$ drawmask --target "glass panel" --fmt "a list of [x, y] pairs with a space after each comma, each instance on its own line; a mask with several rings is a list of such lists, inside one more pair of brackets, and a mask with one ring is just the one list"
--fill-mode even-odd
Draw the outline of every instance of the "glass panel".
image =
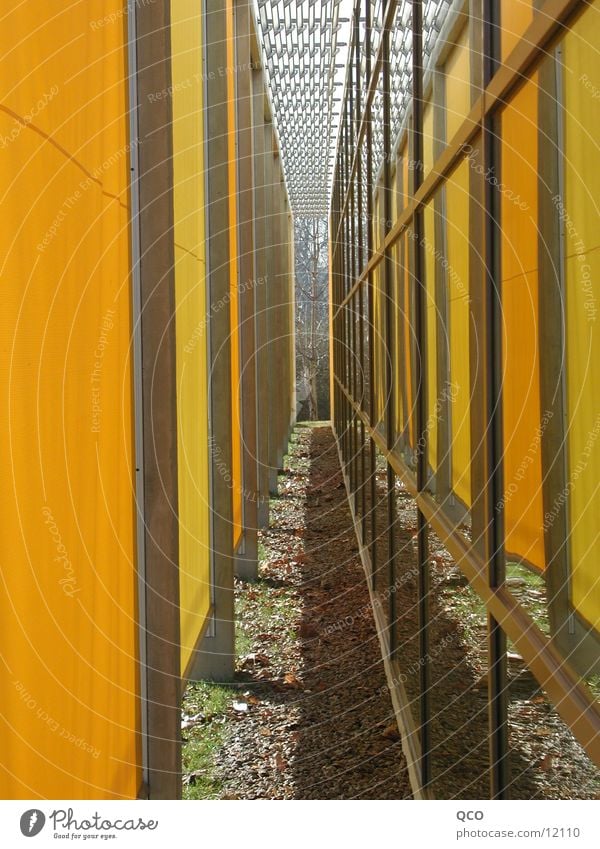
[[596, 325], [600, 300], [600, 233], [598, 209], [600, 194], [600, 172], [596, 165], [598, 154], [598, 89], [589, 83], [599, 78], [600, 4], [596, 3], [576, 23], [563, 42], [563, 60], [566, 70], [563, 76], [563, 93], [565, 202], [557, 210], [562, 223], [565, 253], [567, 338], [566, 343], [567, 363], [566, 367], [568, 431], [569, 510], [570, 520], [569, 535], [572, 570], [571, 589], [572, 602], [577, 614], [598, 633], [600, 629], [600, 580], [598, 566], [600, 547], [598, 532], [600, 512], [600, 445], [598, 439], [600, 435], [600, 337]]
[[533, 0], [501, 0], [500, 11], [501, 37], [500, 35], [501, 60], [504, 61], [515, 46], [533, 20]]
[[467, 509], [471, 507], [470, 457], [471, 453], [470, 436], [470, 379], [469, 356], [470, 321], [469, 312], [469, 164], [466, 160], [453, 171], [445, 185], [446, 221], [446, 240], [447, 246], [445, 267], [448, 296], [450, 357], [450, 385], [449, 390], [451, 449], [451, 484], [454, 494]]
[[538, 294], [538, 135], [537, 111], [538, 90], [536, 74], [518, 93], [503, 111], [501, 118], [501, 168], [500, 198], [502, 227], [501, 242], [501, 277], [503, 328], [503, 347], [504, 511], [507, 560], [526, 562], [535, 569], [543, 570], [545, 563], [544, 553], [541, 448], [541, 431], [546, 423], [540, 405], [540, 354], [538, 342], [539, 315]]
[[430, 676], [432, 797], [438, 799], [461, 798], [485, 798], [489, 796], [489, 761], [487, 705], [487, 615], [485, 607], [437, 536], [430, 532], [430, 570], [432, 591], [430, 597]]
[[415, 350], [416, 340], [414, 324], [414, 283], [412, 270], [413, 266], [412, 254], [413, 250], [413, 232], [410, 228], [404, 234], [401, 240], [400, 262], [402, 269], [400, 292], [403, 327], [402, 333], [404, 342], [401, 362], [402, 378], [404, 389], [404, 421], [405, 425], [404, 458], [409, 466], [414, 466], [413, 452], [415, 447], [415, 418], [416, 414], [415, 403]]
[[446, 142], [450, 141], [470, 111], [470, 65], [469, 28], [467, 24], [463, 29], [455, 46], [451, 49], [445, 64], [446, 95], [445, 99], [446, 109]]
[[[600, 667], [600, 584], [597, 570], [600, 455], [598, 446], [600, 381], [592, 364], [599, 360], [600, 348], [594, 332], [600, 276], [597, 198], [600, 192], [600, 177], [590, 165], [597, 158], [596, 128], [598, 103], [586, 82], [597, 76], [600, 17], [597, 3], [578, 18], [572, 28], [500, 114], [501, 155], [498, 187], [502, 226], [501, 235], [503, 346], [504, 507], [508, 588], [540, 630], [547, 634], [597, 699]], [[586, 798], [598, 784], [597, 773], [536, 683], [516, 648], [509, 646], [511, 745], [522, 753], [528, 739], [535, 754], [512, 765], [517, 791], [551, 799], [561, 795]], [[567, 763], [574, 759], [579, 763], [577, 777], [568, 774]], [[551, 779], [556, 770], [566, 777], [560, 790]]]

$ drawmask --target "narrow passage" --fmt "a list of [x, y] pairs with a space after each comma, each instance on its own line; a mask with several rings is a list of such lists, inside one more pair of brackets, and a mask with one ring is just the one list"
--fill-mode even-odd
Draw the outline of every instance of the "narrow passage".
[[[259, 581], [237, 583], [236, 602], [239, 621], [236, 684], [218, 688], [217, 696], [208, 694], [214, 708], [213, 716], [195, 713], [206, 705], [208, 685], [190, 685], [184, 703], [184, 793], [192, 798], [289, 799], [410, 799], [410, 785], [387, 686], [367, 588], [357, 546], [332, 431], [329, 426], [297, 426], [279, 481], [279, 496], [271, 503], [271, 527], [261, 535], [261, 559]], [[202, 735], [217, 741], [199, 768], [194, 754]]]

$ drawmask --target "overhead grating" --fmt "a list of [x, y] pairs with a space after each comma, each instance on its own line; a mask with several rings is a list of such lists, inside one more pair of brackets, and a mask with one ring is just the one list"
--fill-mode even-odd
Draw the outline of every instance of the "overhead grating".
[[346, 54], [343, 36], [349, 20], [340, 17], [340, 9], [351, 10], [347, 0], [257, 0], [259, 27], [267, 76], [271, 92], [275, 124], [278, 132], [283, 165], [292, 212], [299, 218], [323, 217], [328, 214], [335, 140], [337, 133]]

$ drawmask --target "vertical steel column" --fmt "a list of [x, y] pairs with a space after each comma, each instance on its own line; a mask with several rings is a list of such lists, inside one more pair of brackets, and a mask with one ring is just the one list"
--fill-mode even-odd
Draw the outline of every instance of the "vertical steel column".
[[231, 330], [229, 303], [230, 293], [230, 224], [229, 195], [230, 189], [228, 149], [222, 140], [228, 136], [229, 124], [226, 75], [207, 75], [206, 69], [227, 66], [227, 23], [225, 6], [215, 0], [204, 0], [204, 24], [203, 67], [205, 86], [205, 190], [206, 194], [205, 229], [207, 264], [207, 289], [209, 392], [209, 433], [212, 449], [210, 453], [210, 495], [211, 513], [210, 528], [213, 574], [213, 598], [214, 612], [210, 628], [202, 641], [190, 673], [191, 679], [231, 680], [234, 674], [235, 652], [233, 554], [233, 506], [231, 489], [217, 464], [232, 468], [232, 429], [231, 352], [229, 342]]
[[[370, 435], [370, 458], [371, 532], [369, 547], [372, 589], [376, 589], [377, 563], [377, 528], [376, 505], [377, 490], [376, 481], [376, 447], [374, 439]], [[371, 106], [365, 117], [365, 140], [367, 155], [367, 253], [366, 262], [369, 263], [373, 254], [373, 175]], [[370, 271], [367, 278], [369, 322], [369, 422], [372, 427], [375, 404], [374, 358], [375, 329], [373, 283], [373, 275]], [[372, 69], [371, 40], [372, 29], [371, 16], [371, 0], [365, 0], [365, 42], [366, 74], [367, 86], [370, 82]]]
[[241, 371], [241, 415], [244, 546], [243, 553], [238, 553], [235, 564], [237, 576], [256, 579], [258, 573], [257, 555], [258, 549], [258, 454], [256, 413], [258, 398], [256, 379], [255, 270], [255, 247], [253, 222], [254, 196], [252, 102], [251, 10], [249, 0], [234, 0], [234, 51], [236, 66], [237, 154], [239, 237], [239, 290]]
[[288, 320], [288, 370], [289, 374], [288, 383], [288, 430], [287, 441], [289, 442], [292, 430], [296, 423], [296, 408], [297, 404], [296, 383], [296, 348], [295, 331], [296, 313], [295, 290], [295, 231], [292, 211], [286, 189], [286, 209], [288, 249], [288, 261], [287, 286], [289, 303]]
[[[340, 160], [339, 174], [340, 184], [340, 221], [339, 225], [340, 243], [340, 303], [344, 300], [346, 289], [346, 262], [345, 227], [343, 215], [343, 209], [345, 193], [345, 183], [344, 179], [345, 169], [345, 115], [343, 111], [341, 115], [340, 146], [339, 156]], [[340, 372], [339, 377], [342, 387], [346, 388], [345, 372], [346, 350], [346, 307], [342, 306], [339, 313], [340, 325]], [[340, 409], [341, 413], [340, 432], [341, 454], [345, 474], [346, 468], [346, 424], [347, 402], [345, 394], [341, 391], [340, 398]]]
[[[384, 410], [387, 450], [392, 452], [394, 445], [394, 400], [395, 396], [394, 377], [395, 356], [393, 335], [395, 298], [394, 293], [392, 250], [389, 246], [384, 252], [383, 267], [385, 330], [385, 380], [386, 396]], [[389, 26], [384, 26], [382, 37], [383, 138], [383, 232], [384, 240], [391, 227], [392, 218], [390, 165], [391, 151], [391, 114], [390, 89]], [[397, 524], [395, 487], [396, 475], [388, 458], [386, 462], [387, 496], [388, 574], [388, 649], [392, 658], [397, 648], [396, 594], [393, 590], [396, 579], [396, 528]], [[382, 17], [386, 18], [387, 2], [383, 4]]]
[[337, 369], [336, 364], [336, 318], [337, 302], [336, 281], [337, 241], [335, 236], [336, 230], [337, 186], [337, 168], [334, 168], [332, 191], [332, 201], [328, 220], [329, 232], [329, 322], [330, 344], [330, 406], [333, 429], [337, 440], [337, 420], [338, 406], [336, 382]]
[[[272, 350], [275, 358], [273, 362], [280, 364], [284, 362], [283, 351], [283, 335], [284, 331], [283, 312], [285, 305], [284, 277], [285, 270], [282, 252], [283, 239], [282, 224], [282, 171], [280, 155], [276, 147], [275, 135], [272, 139], [273, 177], [271, 188], [273, 207], [273, 270], [272, 291], [273, 295], [272, 310], [273, 325]], [[284, 445], [284, 431], [287, 431], [282, 410], [283, 394], [281, 388], [281, 372], [274, 377], [274, 391], [271, 397], [270, 415], [273, 421], [274, 441], [275, 488], [277, 492], [277, 475], [283, 465]]]
[[[499, 260], [499, 194], [489, 180], [485, 182], [485, 198], [484, 253], [486, 270], [485, 286], [486, 294], [485, 308], [487, 332], [485, 336], [486, 408], [488, 427], [486, 443], [486, 499], [485, 544], [489, 586], [494, 589], [504, 584], [505, 574], [503, 513], [501, 506], [503, 493], [502, 468], [502, 409], [501, 404], [502, 352], [501, 302]], [[490, 777], [491, 799], [507, 799], [510, 779], [508, 740], [506, 635], [500, 625], [492, 615], [488, 612], [488, 669]], [[491, 0], [486, 0], [483, 10], [484, 23], [483, 81], [486, 86], [495, 72], [497, 51], [496, 4]], [[495, 115], [485, 117], [482, 132], [484, 167], [498, 173], [497, 137], [495, 131]]]
[[329, 263], [330, 283], [329, 292], [330, 298], [329, 311], [330, 319], [329, 323], [330, 341], [330, 384], [331, 406], [331, 418], [336, 438], [338, 434], [338, 416], [339, 406], [337, 388], [337, 310], [338, 306], [337, 287], [337, 229], [337, 209], [338, 201], [337, 162], [334, 171], [332, 190], [332, 201], [329, 219]]
[[[483, 562], [485, 558], [485, 538], [486, 516], [485, 499], [486, 465], [485, 443], [487, 428], [485, 401], [486, 390], [484, 362], [486, 323], [484, 288], [485, 272], [484, 241], [485, 217], [484, 174], [482, 140], [479, 135], [471, 155], [474, 166], [469, 173], [469, 302], [470, 321], [474, 330], [470, 335], [469, 343], [470, 383], [470, 426], [471, 442], [470, 446], [472, 503], [470, 512], [471, 518], [471, 532], [473, 543]], [[470, 62], [471, 106], [483, 90], [483, 0], [470, 0]], [[451, 480], [448, 472], [446, 479]]]
[[[361, 275], [364, 265], [364, 239], [363, 194], [361, 158], [361, 147], [358, 143], [356, 153], [357, 159], [356, 176], [358, 217], [357, 224], [358, 253], [357, 251], [358, 274]], [[360, 512], [361, 516], [360, 527], [363, 546], [367, 544], [366, 485], [366, 447], [364, 422], [361, 417], [359, 424], [360, 432]], [[354, 49], [355, 53], [354, 60], [356, 88], [356, 110], [355, 125], [358, 133], [362, 117], [361, 100], [360, 51], [359, 31], [360, 25], [360, 4], [361, 0], [357, 0], [354, 10]], [[364, 282], [360, 287], [358, 292], [359, 332], [360, 389], [357, 400], [363, 410], [365, 402], [364, 394], [365, 386], [364, 375], [365, 371], [364, 346]]]
[[264, 128], [265, 100], [264, 80], [262, 69], [256, 68], [252, 72], [253, 102], [252, 115], [254, 141], [253, 146], [254, 199], [253, 204], [254, 238], [254, 270], [255, 276], [254, 303], [256, 345], [257, 429], [258, 488], [258, 523], [261, 528], [267, 527], [269, 519], [269, 471], [268, 448], [268, 367], [267, 350], [268, 338], [267, 295], [268, 277], [267, 272], [265, 219], [266, 209], [265, 195]]
[[144, 465], [143, 376], [141, 320], [142, 314], [141, 309], [142, 299], [140, 267], [141, 254], [139, 220], [139, 172], [138, 149], [139, 144], [138, 113], [136, 25], [135, 0], [128, 0], [127, 10], [129, 81], [129, 98], [130, 188], [131, 217], [130, 221], [132, 298], [134, 399], [135, 443], [135, 471], [136, 531], [136, 570], [137, 574], [140, 696], [141, 715], [140, 721], [142, 780], [145, 787], [144, 796], [148, 795], [149, 781], [148, 697], [148, 672], [146, 638], [146, 569], [145, 554], [146, 520], [144, 510]]
[[340, 315], [341, 293], [341, 252], [339, 228], [340, 224], [340, 210], [341, 206], [340, 199], [341, 191], [339, 159], [336, 165], [336, 193], [337, 203], [335, 211], [333, 233], [335, 233], [335, 241], [333, 246], [334, 254], [334, 289], [335, 299], [333, 307], [334, 327], [335, 378], [333, 382], [335, 393], [336, 436], [339, 444], [340, 442], [342, 415], [342, 402], [341, 391], [339, 383], [341, 366], [340, 359], [340, 338], [341, 326]]
[[[422, 242], [424, 233], [422, 209], [418, 209], [413, 218], [414, 242], [414, 268], [415, 316], [417, 343], [416, 370], [416, 434], [417, 490], [423, 492], [427, 483], [427, 375], [426, 346], [427, 342], [425, 288], [423, 278], [424, 267]], [[420, 670], [420, 710], [421, 784], [425, 790], [431, 778], [430, 759], [430, 708], [429, 701], [430, 679], [429, 648], [429, 599], [430, 583], [428, 553], [428, 526], [422, 511], [417, 509], [418, 609]], [[423, 65], [422, 42], [422, 0], [412, 0], [413, 100], [413, 153], [415, 162], [420, 164], [414, 170], [413, 193], [419, 189], [423, 176]]]
[[266, 283], [266, 330], [267, 334], [266, 351], [268, 384], [266, 400], [267, 404], [264, 422], [268, 432], [268, 460], [269, 492], [272, 496], [277, 494], [277, 469], [278, 471], [276, 420], [272, 414], [272, 403], [278, 392], [277, 377], [272, 367], [276, 354], [276, 288], [277, 284], [276, 275], [274, 239], [276, 215], [273, 194], [273, 185], [276, 178], [273, 151], [273, 126], [271, 116], [264, 122], [264, 160], [265, 213]]
[[[348, 95], [350, 140], [349, 151], [348, 202], [347, 207], [349, 219], [350, 247], [350, 266], [351, 272], [349, 282], [353, 287], [357, 274], [356, 269], [356, 240], [355, 199], [354, 194], [355, 180], [352, 176], [352, 168], [356, 147], [353, 66], [350, 60], [348, 66]], [[355, 404], [357, 401], [357, 368], [356, 305], [358, 299], [356, 295], [350, 301], [351, 333], [351, 382], [350, 391]], [[352, 408], [351, 431], [351, 489], [353, 504], [355, 511], [357, 507], [357, 476], [358, 466], [357, 455], [358, 433], [358, 417]]]
[[[343, 308], [344, 324], [344, 365], [343, 384], [347, 394], [350, 390], [350, 302], [346, 302]], [[348, 207], [345, 203], [344, 208], [342, 226], [344, 267], [343, 294], [345, 298], [351, 287], [349, 257], [349, 232], [347, 211]], [[349, 149], [349, 116], [346, 102], [344, 107], [343, 178], [343, 196], [345, 201], [348, 193]], [[345, 415], [344, 420], [344, 458], [345, 472], [348, 478], [350, 477], [349, 467], [351, 452], [350, 436], [352, 409], [346, 394], [344, 400]]]
[[151, 100], [152, 93], [169, 89], [171, 82], [169, 19], [167, 4], [137, 5], [128, 8], [134, 19], [136, 69], [129, 69], [134, 76], [136, 117], [139, 144], [132, 159], [134, 185], [132, 190], [139, 212], [133, 224], [139, 249], [139, 263], [134, 272], [139, 284], [135, 307], [140, 312], [135, 342], [142, 361], [137, 360], [136, 416], [142, 415], [141, 431], [136, 422], [136, 452], [143, 474], [143, 505], [138, 505], [144, 516], [144, 546], [137, 556], [144, 556], [142, 604], [145, 608], [145, 628], [139, 639], [145, 642], [147, 701], [141, 708], [145, 711], [147, 795], [154, 800], [181, 797], [180, 669], [179, 557], [176, 376], [175, 301], [173, 223], [172, 116], [171, 99]]

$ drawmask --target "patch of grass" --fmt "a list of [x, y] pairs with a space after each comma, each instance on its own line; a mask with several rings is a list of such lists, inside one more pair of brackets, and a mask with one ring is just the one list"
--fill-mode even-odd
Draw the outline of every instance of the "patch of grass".
[[587, 684], [589, 688], [596, 700], [600, 700], [600, 675], [592, 675], [585, 679]]
[[545, 581], [541, 574], [522, 564], [509, 561], [506, 565], [506, 579], [517, 579], [523, 582], [522, 592], [519, 592], [519, 588], [513, 589], [509, 586], [514, 595], [532, 617], [535, 623], [544, 633], [548, 634], [550, 629], [547, 606]]
[[463, 629], [465, 639], [469, 644], [478, 645], [482, 638], [482, 634], [487, 622], [487, 611], [484, 603], [476, 592], [467, 584], [457, 587], [443, 587], [442, 593], [445, 609], [458, 619]]
[[[507, 562], [506, 567], [506, 579], [517, 579], [512, 586], [509, 580], [508, 588], [544, 633], [549, 633], [549, 623], [546, 598], [546, 589], [543, 577], [528, 567], [516, 562]], [[466, 640], [474, 644], [481, 640], [486, 624], [487, 614], [485, 605], [478, 595], [468, 586], [441, 588], [445, 606], [457, 616], [462, 626]], [[508, 649], [515, 652], [515, 647], [509, 639]], [[598, 682], [600, 687], [600, 675]]]
[[296, 423], [296, 429], [305, 428], [313, 428], [330, 427], [332, 423], [328, 420], [321, 420], [317, 421], [304, 421]]
[[[286, 469], [293, 474], [298, 474], [310, 472], [311, 458], [309, 457], [297, 457], [292, 458], [292, 459]], [[286, 478], [283, 474], [282, 478]]]
[[545, 583], [543, 577], [532, 569], [518, 562], [507, 562], [506, 569], [506, 576], [519, 578], [525, 582], [529, 588], [545, 590]]
[[224, 744], [225, 730], [223, 720], [232, 698], [232, 692], [224, 686], [207, 682], [198, 682], [188, 685], [183, 702], [184, 716], [193, 717], [201, 714], [204, 719], [191, 728], [184, 730], [183, 734], [187, 741], [183, 749], [183, 768], [184, 778], [192, 775], [192, 781], [184, 780], [183, 798], [191, 800], [208, 799], [219, 799], [223, 788], [216, 769], [216, 756]]
[[[183, 771], [184, 775], [183, 798], [188, 800], [217, 799], [222, 798], [224, 788], [218, 770], [219, 753], [227, 743], [228, 728], [230, 724], [226, 719], [230, 711], [232, 701], [238, 694], [238, 688], [203, 682], [196, 682], [187, 686], [183, 700], [183, 720], [202, 715], [192, 727], [183, 729]], [[253, 651], [253, 633], [258, 630], [271, 631], [274, 620], [282, 621], [290, 618], [289, 599], [272, 583], [261, 579], [246, 583], [236, 595], [236, 657], [238, 661]], [[277, 553], [261, 540], [258, 545], [258, 567], [277, 557]], [[266, 650], [272, 663], [277, 665], [285, 649], [276, 641], [272, 641]], [[269, 499], [269, 508], [272, 516], [282, 509], [282, 498], [274, 497]], [[297, 461], [293, 454], [285, 454], [283, 465], [285, 469]], [[294, 639], [296, 635], [291, 623], [285, 630], [285, 638]], [[295, 433], [289, 445], [292, 453], [298, 437]], [[286, 480], [289, 472], [278, 476], [281, 482]], [[309, 467], [310, 459], [303, 460]]]
[[236, 617], [235, 628], [235, 637], [236, 655], [238, 658], [246, 655], [251, 652], [252, 644], [252, 639], [248, 636], [243, 628], [243, 623], [239, 617]]
[[264, 542], [259, 541], [258, 546], [258, 559], [259, 575], [260, 573], [260, 567], [268, 563], [270, 559], [277, 558], [277, 552], [273, 550], [271, 546]]
[[[252, 639], [243, 627], [243, 623], [251, 622], [251, 631], [272, 631], [273, 622], [288, 619], [290, 615], [289, 598], [279, 590], [264, 580], [259, 579], [251, 584], [251, 596], [246, 596], [246, 593], [240, 593], [237, 600], [236, 618], [239, 637], [237, 641], [237, 653], [238, 659], [251, 652], [252, 648]], [[268, 653], [272, 662], [277, 663], [284, 649], [276, 640], [269, 644]], [[296, 634], [291, 625], [287, 632], [291, 638]]]

